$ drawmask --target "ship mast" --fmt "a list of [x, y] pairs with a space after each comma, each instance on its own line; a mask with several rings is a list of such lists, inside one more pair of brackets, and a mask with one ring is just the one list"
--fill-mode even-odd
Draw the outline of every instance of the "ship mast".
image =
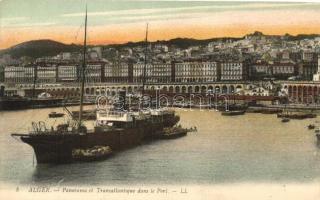
[[86, 5], [85, 22], [85, 27], [84, 38], [83, 55], [83, 60], [80, 74], [81, 76], [81, 81], [80, 98], [80, 108], [79, 115], [78, 126], [78, 130], [80, 129], [82, 121], [83, 106], [84, 92], [85, 73], [86, 65], [86, 55], [87, 31], [87, 7]]
[[145, 54], [144, 63], [143, 74], [143, 78], [142, 82], [143, 80], [142, 91], [142, 95], [144, 95], [145, 90], [146, 74], [147, 58], [148, 38], [148, 24], [147, 22], [146, 30], [145, 45]]

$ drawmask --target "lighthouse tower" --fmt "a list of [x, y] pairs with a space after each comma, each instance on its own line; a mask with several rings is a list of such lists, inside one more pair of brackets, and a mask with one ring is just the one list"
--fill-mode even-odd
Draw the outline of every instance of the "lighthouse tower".
[[313, 79], [313, 81], [319, 81], [320, 83], [320, 55], [318, 55], [318, 69], [316, 74], [314, 74]]

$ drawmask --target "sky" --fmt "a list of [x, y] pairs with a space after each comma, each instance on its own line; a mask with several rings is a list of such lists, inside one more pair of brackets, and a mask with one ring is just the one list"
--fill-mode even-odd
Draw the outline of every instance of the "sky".
[[150, 1], [144, 0], [0, 0], [0, 50], [25, 41], [41, 39], [51, 39], [66, 43], [82, 43], [83, 39], [85, 5], [88, 5], [88, 43], [93, 44], [100, 44], [123, 43], [130, 41], [140, 41], [144, 39], [145, 35], [146, 24], [149, 23], [149, 40], [153, 41], [170, 39], [178, 37], [184, 37], [202, 39], [227, 36], [238, 37], [257, 31], [261, 31], [266, 34], [299, 34], [320, 33], [320, 3], [295, 1], [290, 2], [268, 1], [230, 1], [224, 2], [211, 0], [203, 1], [179, 0], [154, 0]]

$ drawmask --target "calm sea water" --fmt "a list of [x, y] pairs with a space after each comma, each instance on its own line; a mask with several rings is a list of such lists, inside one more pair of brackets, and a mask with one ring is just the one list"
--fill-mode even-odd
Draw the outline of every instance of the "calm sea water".
[[171, 140], [154, 141], [119, 153], [106, 161], [87, 163], [78, 163], [62, 165], [36, 165], [34, 160], [33, 149], [29, 146], [12, 138], [9, 133], [16, 132], [23, 133], [29, 129], [32, 121], [44, 120], [51, 125], [58, 122], [47, 117], [49, 112], [54, 111], [62, 112], [61, 107], [52, 109], [40, 109], [0, 113], [0, 181], [12, 184], [59, 184], [71, 185], [88, 184], [92, 185], [129, 184], [216, 184], [249, 182], [306, 183], [320, 180], [320, 149], [317, 145], [314, 132], [307, 129], [307, 125], [316, 121], [315, 119], [302, 120], [283, 123], [273, 115], [249, 114], [242, 116], [225, 117], [214, 111], [204, 111], [196, 110], [190, 111], [176, 110], [181, 117], [181, 125], [188, 127], [197, 126], [198, 133], [190, 133], [187, 137]]

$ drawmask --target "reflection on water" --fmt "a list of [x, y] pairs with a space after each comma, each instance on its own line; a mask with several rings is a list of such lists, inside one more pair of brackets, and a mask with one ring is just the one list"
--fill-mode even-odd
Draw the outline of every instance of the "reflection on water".
[[[88, 184], [92, 185], [105, 184], [164, 183], [205, 184], [232, 183], [252, 181], [257, 182], [308, 182], [320, 180], [320, 150], [313, 131], [306, 128], [308, 124], [313, 123], [316, 119], [301, 120], [297, 121], [292, 120], [288, 123], [283, 123], [273, 115], [249, 114], [242, 116], [225, 117], [214, 111], [201, 111], [197, 110], [187, 111], [177, 110], [181, 117], [181, 124], [186, 127], [198, 127], [198, 133], [191, 133], [186, 137], [174, 140], [154, 141], [119, 153], [107, 160], [93, 163], [76, 163], [61, 165], [33, 165], [33, 151], [31, 147], [10, 137], [10, 132], [21, 132], [26, 131], [31, 122], [47, 118], [47, 114], [52, 111], [61, 111], [61, 108], [5, 112], [0, 113], [0, 124], [1, 128], [0, 141], [1, 160], [0, 181], [21, 184]], [[53, 124], [63, 120], [46, 119], [47, 124]]]

